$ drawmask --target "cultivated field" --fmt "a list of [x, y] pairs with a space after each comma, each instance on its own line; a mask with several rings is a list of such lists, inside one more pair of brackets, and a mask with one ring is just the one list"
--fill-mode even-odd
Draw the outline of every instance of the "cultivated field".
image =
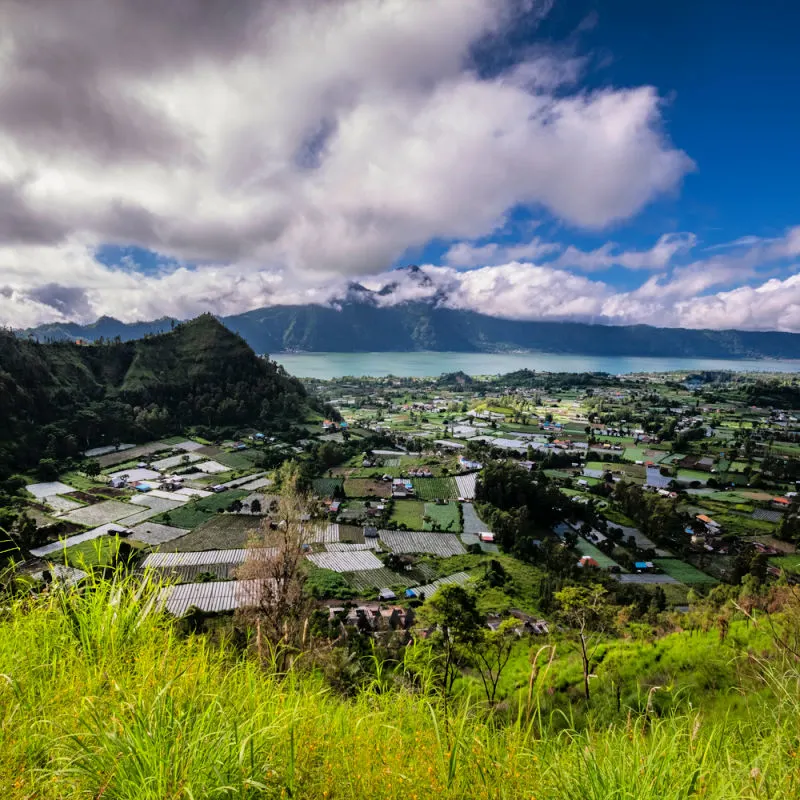
[[452, 501], [444, 505], [440, 505], [433, 503], [425, 503], [424, 510], [424, 515], [429, 521], [424, 522], [423, 530], [431, 530], [448, 531], [454, 533], [461, 532], [461, 524], [458, 505], [456, 502]]
[[456, 499], [459, 495], [455, 477], [443, 477], [441, 478], [413, 478], [412, 483], [417, 497], [422, 500], [449, 499]]
[[391, 496], [391, 483], [376, 480], [360, 478], [347, 478], [344, 482], [344, 491], [347, 497], [356, 498], [368, 497], [383, 498], [387, 498]]
[[317, 478], [312, 481], [312, 488], [315, 494], [321, 497], [332, 497], [337, 490], [342, 488], [344, 481], [340, 478]]
[[141, 510], [134, 505], [117, 501], [112, 500], [76, 509], [65, 515], [64, 518], [72, 522], [92, 527], [99, 526], [132, 516]]
[[342, 573], [381, 569], [384, 564], [370, 551], [352, 551], [348, 552], [317, 553], [308, 555], [307, 559], [319, 567]]
[[702, 572], [691, 565], [678, 559], [657, 559], [653, 562], [668, 575], [687, 585], [717, 583], [714, 578]]
[[360, 592], [368, 592], [372, 590], [376, 592], [382, 588], [397, 586], [411, 586], [415, 582], [407, 576], [395, 572], [385, 567], [381, 567], [383, 568], [349, 573], [344, 573], [344, 577], [353, 588]]
[[392, 551], [398, 553], [427, 553], [445, 557], [462, 554], [465, 550], [459, 538], [455, 534], [439, 533], [432, 533], [420, 531], [396, 531], [384, 530], [379, 532], [379, 538]]
[[424, 525], [423, 519], [425, 503], [415, 500], [396, 500], [393, 509], [390, 519], [394, 524], [399, 525], [404, 524], [408, 530], [422, 530]]
[[204, 550], [215, 550], [234, 549], [247, 547], [259, 534], [260, 518], [248, 515], [222, 514], [205, 520], [202, 524], [184, 536], [171, 542], [166, 549], [173, 551], [186, 552]]

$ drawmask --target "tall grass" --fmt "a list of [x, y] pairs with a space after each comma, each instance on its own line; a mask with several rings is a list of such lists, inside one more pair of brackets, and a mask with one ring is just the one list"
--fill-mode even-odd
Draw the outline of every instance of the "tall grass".
[[599, 800], [677, 800], [681, 798], [792, 798], [800, 796], [800, 698], [796, 671], [769, 674], [771, 703], [753, 698], [748, 718], [633, 715], [625, 724], [602, 725], [580, 732], [550, 724], [536, 715], [538, 689], [548, 655], [544, 654], [531, 682], [530, 701], [514, 721], [501, 724], [476, 705], [457, 705], [447, 726], [432, 694], [386, 690], [380, 681], [349, 701], [336, 696], [313, 676], [275, 677], [250, 657], [205, 638], [179, 635], [153, 602], [159, 587], [144, 587], [127, 578], [96, 583], [88, 592], [53, 593], [11, 604], [0, 619], [0, 798], [103, 798], [107, 800], [164, 800], [168, 798], [344, 798], [350, 799], [479, 798]]

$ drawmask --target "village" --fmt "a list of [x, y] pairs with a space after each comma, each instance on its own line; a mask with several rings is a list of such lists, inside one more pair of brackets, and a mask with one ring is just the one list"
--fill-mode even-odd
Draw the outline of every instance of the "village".
[[477, 495], [484, 465], [503, 461], [546, 482], [561, 494], [560, 522], [537, 534], [536, 546], [556, 546], [571, 555], [573, 568], [658, 595], [664, 605], [678, 610], [688, 607], [690, 593], [706, 593], [718, 583], [734, 581], [743, 561], [757, 563], [765, 578], [794, 580], [800, 563], [795, 544], [800, 423], [793, 411], [743, 403], [747, 382], [699, 384], [683, 376], [634, 376], [624, 379], [587, 379], [582, 386], [560, 385], [556, 377], [545, 388], [494, 379], [459, 381], [369, 379], [308, 383], [330, 406], [330, 418], [308, 418], [291, 441], [242, 429], [236, 438], [213, 442], [189, 435], [140, 445], [116, 443], [87, 451], [84, 465], [47, 481], [26, 484], [27, 512], [36, 528], [25, 569], [31, 578], [77, 583], [93, 568], [107, 566], [122, 546], [134, 570], [165, 581], [164, 604], [173, 615], [227, 613], [253, 600], [253, 582], [237, 579], [243, 563], [271, 547], [279, 496], [274, 464], [294, 458], [308, 475], [311, 498], [303, 546], [311, 590], [328, 606], [330, 617], [366, 630], [413, 626], [413, 610], [445, 584], [477, 585], [491, 560], [516, 575], [514, 592], [488, 594], [480, 606], [488, 627], [516, 614], [530, 635], [549, 630], [535, 597], [522, 589], [543, 566], [502, 551]]

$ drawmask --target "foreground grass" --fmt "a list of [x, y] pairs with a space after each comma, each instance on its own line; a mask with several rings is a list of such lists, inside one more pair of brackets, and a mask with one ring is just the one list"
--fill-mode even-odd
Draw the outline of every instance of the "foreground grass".
[[770, 703], [754, 702], [745, 720], [694, 714], [661, 718], [638, 716], [619, 726], [597, 725], [588, 732], [541, 733], [549, 724], [537, 717], [535, 687], [530, 711], [507, 724], [494, 723], [479, 707], [463, 705], [453, 711], [448, 725], [434, 696], [408, 690], [380, 693], [380, 685], [349, 700], [340, 698], [311, 676], [280, 679], [231, 647], [212, 646], [206, 638], [183, 637], [153, 608], [152, 593], [139, 594], [134, 583], [100, 584], [86, 596], [55, 594], [8, 607], [0, 623], [0, 798], [88, 798], [154, 800], [169, 798], [430, 798], [567, 798], [571, 800], [714, 798], [792, 798], [800, 794], [796, 754], [800, 745], [797, 674], [774, 677]]

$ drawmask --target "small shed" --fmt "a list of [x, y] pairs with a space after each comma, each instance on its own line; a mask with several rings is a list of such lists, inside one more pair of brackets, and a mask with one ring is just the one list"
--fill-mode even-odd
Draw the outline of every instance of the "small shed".
[[396, 600], [396, 595], [390, 588], [384, 588], [379, 591], [378, 599], [381, 601], [391, 601]]

